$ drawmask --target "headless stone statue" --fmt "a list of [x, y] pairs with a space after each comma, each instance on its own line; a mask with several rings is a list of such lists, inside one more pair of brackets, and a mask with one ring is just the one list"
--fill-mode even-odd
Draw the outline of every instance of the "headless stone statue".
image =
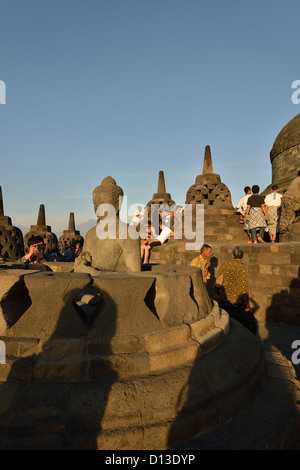
[[298, 172], [298, 176], [293, 180], [281, 199], [281, 205], [280, 228], [280, 233], [284, 233], [289, 231], [289, 225], [292, 223], [295, 216], [295, 208], [297, 203], [300, 199], [300, 169]]
[[[119, 217], [120, 203], [120, 199], [123, 195], [123, 191], [116, 183], [114, 179], [108, 176], [102, 181], [101, 185], [95, 188], [93, 192], [93, 197], [94, 209], [98, 219], [97, 225], [88, 231], [86, 235], [81, 255], [75, 260], [74, 269], [75, 272], [86, 272], [92, 275], [100, 274], [100, 271], [125, 272], [135, 272], [141, 270], [140, 247], [140, 243], [139, 238], [133, 240], [128, 233], [128, 225], [120, 221]], [[113, 237], [102, 238], [106, 227], [115, 227], [115, 233]], [[106, 211], [107, 204], [114, 211]]]

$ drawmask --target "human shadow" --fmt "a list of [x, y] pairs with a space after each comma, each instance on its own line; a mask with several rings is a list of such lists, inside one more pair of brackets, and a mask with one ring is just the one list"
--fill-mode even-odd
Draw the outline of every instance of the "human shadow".
[[250, 302], [248, 294], [241, 294], [235, 303], [230, 302], [227, 297], [225, 289], [223, 285], [217, 286], [215, 284], [215, 295], [214, 299], [218, 302], [220, 308], [224, 310], [228, 313], [231, 318], [238, 321], [248, 329], [254, 334], [258, 333], [257, 332], [257, 321], [255, 317], [255, 313], [258, 309], [258, 305], [254, 302]]
[[273, 295], [270, 305], [266, 310], [266, 317], [264, 339], [265, 345], [273, 345], [278, 348], [287, 359], [291, 361], [296, 372], [298, 379], [300, 379], [300, 352], [297, 354], [297, 345], [300, 340], [300, 268], [298, 268], [298, 277], [291, 280], [288, 288], [281, 290]]
[[216, 280], [216, 272], [218, 265], [218, 258], [214, 256], [213, 255], [210, 259], [210, 262], [208, 267], [208, 271], [210, 275], [209, 279], [207, 279], [207, 290], [210, 297], [211, 298], [213, 298], [214, 294], [214, 288]]
[[[230, 322], [230, 330], [224, 339], [214, 350], [195, 359], [186, 384], [182, 389], [181, 395], [177, 403], [178, 413], [171, 427], [169, 434], [169, 447], [171, 451], [230, 450], [253, 450], [263, 444], [266, 448], [281, 449], [295, 449], [298, 430], [298, 414], [296, 405], [298, 393], [298, 384], [292, 382], [289, 364], [284, 362], [278, 354], [270, 352], [265, 361], [265, 348], [262, 342], [238, 321], [232, 318]], [[228, 365], [232, 366], [232, 371], [239, 369], [239, 382], [232, 388], [225, 389], [225, 385], [230, 374]], [[244, 387], [250, 384], [259, 369], [262, 373], [263, 381], [259, 379], [256, 383], [256, 394], [252, 395], [251, 388], [246, 392]], [[249, 361], [242, 362], [244, 355], [250, 357], [260, 356], [259, 361], [250, 365]], [[258, 308], [258, 304], [250, 299], [254, 313]], [[234, 405], [230, 404], [230, 395], [233, 391], [235, 398]], [[242, 392], [241, 403], [236, 399], [239, 392]], [[242, 402], [245, 407], [237, 408]], [[251, 379], [251, 368], [254, 374]], [[213, 392], [210, 397], [209, 391]], [[253, 347], [256, 343], [257, 349]]]
[[279, 292], [274, 294], [270, 305], [266, 311], [266, 319], [273, 321], [282, 321], [286, 320], [288, 322], [295, 323], [300, 325], [300, 321], [298, 321], [297, 316], [300, 315], [300, 267], [298, 270], [298, 277], [291, 280], [288, 288], [283, 289]]
[[[34, 333], [26, 339], [22, 338], [9, 338], [10, 342], [15, 341], [21, 350], [25, 347], [33, 352], [20, 358], [9, 349], [6, 364], [9, 371], [6, 380], [2, 380], [0, 388], [0, 429], [1, 433], [0, 448], [4, 450], [96, 450], [101, 448], [102, 423], [111, 389], [118, 376], [109, 359], [111, 351], [110, 341], [115, 332], [116, 307], [113, 300], [104, 291], [98, 292], [91, 283], [86, 288], [72, 288], [63, 296], [63, 306], [46, 313], [41, 312], [36, 322], [40, 324], [32, 329], [42, 331], [39, 338]], [[23, 317], [30, 314], [32, 318], [40, 312], [23, 311]], [[49, 336], [44, 337], [47, 326], [50, 330], [53, 321], [53, 330]], [[99, 328], [105, 324], [105, 336]], [[7, 337], [2, 336], [3, 341], [8, 341]], [[51, 317], [49, 324], [47, 316]], [[102, 300], [97, 301], [98, 295]]]

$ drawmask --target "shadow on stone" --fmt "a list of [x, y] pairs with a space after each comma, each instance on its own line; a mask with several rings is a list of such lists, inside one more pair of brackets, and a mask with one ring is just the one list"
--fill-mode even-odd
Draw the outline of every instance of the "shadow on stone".
[[[16, 338], [8, 343], [6, 368], [7, 377], [0, 386], [0, 409], [1, 449], [19, 449], [46, 450], [73, 449], [90, 450], [99, 448], [98, 438], [102, 429], [102, 422], [111, 388], [118, 376], [109, 361], [110, 341], [114, 334], [114, 320], [110, 317], [105, 340], [101, 337], [101, 333], [90, 326], [94, 322], [90, 319], [96, 316], [100, 305], [98, 292], [89, 286], [79, 293], [77, 288], [69, 290], [63, 298], [64, 306], [59, 313], [57, 324], [51, 336], [44, 338], [42, 330], [40, 338]], [[35, 352], [20, 359], [17, 355], [27, 347]], [[78, 316], [78, 308], [82, 313]], [[1, 369], [3, 375], [5, 369]]]
[[291, 280], [289, 287], [278, 292], [273, 295], [270, 306], [266, 309], [266, 321], [283, 321], [284, 323], [291, 324], [295, 323], [299, 325], [300, 311], [300, 267], [298, 270], [298, 277]]

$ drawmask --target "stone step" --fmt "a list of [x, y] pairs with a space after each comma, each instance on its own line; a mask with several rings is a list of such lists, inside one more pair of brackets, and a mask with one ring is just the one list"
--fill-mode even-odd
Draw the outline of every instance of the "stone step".
[[299, 426], [300, 422], [299, 411], [299, 383], [296, 377], [295, 371], [290, 362], [272, 346], [266, 353], [266, 376], [265, 385], [256, 400], [243, 412], [225, 424], [210, 432], [200, 434], [176, 447], [176, 451], [216, 450], [299, 450]]

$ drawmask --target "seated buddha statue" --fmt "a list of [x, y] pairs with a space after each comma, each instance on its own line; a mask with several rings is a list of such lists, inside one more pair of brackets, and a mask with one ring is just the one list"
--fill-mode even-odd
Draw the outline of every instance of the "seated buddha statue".
[[74, 272], [85, 272], [95, 276], [102, 271], [119, 272], [136, 272], [141, 270], [140, 247], [139, 238], [131, 238], [128, 233], [129, 226], [120, 220], [119, 214], [121, 206], [123, 191], [111, 176], [104, 178], [101, 184], [94, 189], [93, 194], [93, 198], [94, 210], [97, 217], [97, 225], [87, 232], [81, 254], [76, 259], [74, 265]]

